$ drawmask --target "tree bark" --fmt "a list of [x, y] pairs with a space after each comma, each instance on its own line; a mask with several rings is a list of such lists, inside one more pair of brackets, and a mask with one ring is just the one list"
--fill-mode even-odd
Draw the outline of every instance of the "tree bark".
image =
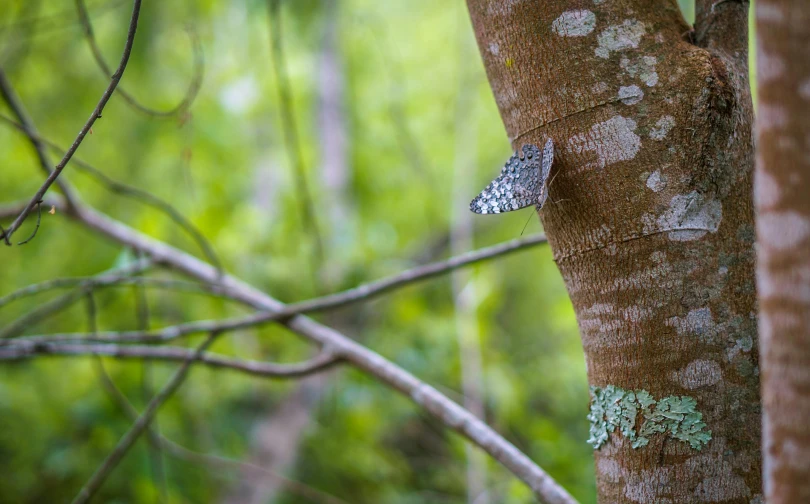
[[755, 191], [758, 244], [758, 282], [761, 314], [760, 323], [763, 369], [765, 485], [766, 499], [769, 504], [810, 502], [810, 115], [810, 17], [806, 2], [785, 0], [759, 0], [756, 5], [758, 106], [757, 135], [758, 146]]
[[761, 501], [760, 426], [752, 189], [753, 156], [751, 100], [747, 74], [747, 1], [698, 1], [695, 41], [674, 0], [546, 0], [468, 0], [471, 18], [493, 92], [514, 150], [527, 143], [541, 146], [549, 136], [556, 145], [547, 204], [539, 213], [576, 311], [594, 397], [591, 413], [599, 502], [685, 503], [700, 502], [747, 503]]

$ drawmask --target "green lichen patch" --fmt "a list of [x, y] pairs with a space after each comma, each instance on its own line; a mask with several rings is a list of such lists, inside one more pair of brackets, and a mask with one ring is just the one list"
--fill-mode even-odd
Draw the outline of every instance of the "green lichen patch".
[[700, 450], [711, 438], [711, 434], [702, 418], [702, 413], [696, 410], [697, 403], [693, 398], [686, 396], [668, 396], [657, 401], [645, 390], [628, 391], [612, 385], [604, 387], [591, 387], [592, 400], [588, 419], [590, 423], [590, 436], [588, 441], [596, 450], [607, 442], [611, 434], [617, 431], [631, 442], [631, 446], [636, 449], [646, 446], [653, 434], [665, 434], [675, 439], [688, 443], [693, 449]]

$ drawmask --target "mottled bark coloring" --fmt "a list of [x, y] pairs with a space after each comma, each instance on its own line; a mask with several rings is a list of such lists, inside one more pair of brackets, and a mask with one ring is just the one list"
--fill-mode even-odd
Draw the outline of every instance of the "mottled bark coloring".
[[552, 137], [556, 147], [548, 200], [539, 213], [577, 314], [591, 386], [648, 392], [651, 398], [690, 397], [712, 437], [700, 450], [663, 432], [652, 433], [647, 445], [634, 448], [626, 437], [612, 434], [595, 453], [599, 501], [609, 503], [751, 503], [761, 499], [759, 368], [757, 348], [754, 238], [752, 110], [747, 70], [747, 2], [699, 0], [694, 38], [674, 0], [468, 0], [470, 14], [491, 87], [513, 149]]
[[758, 0], [756, 4], [758, 105], [757, 126], [758, 145], [755, 190], [758, 244], [758, 288], [761, 312], [760, 325], [763, 366], [763, 424], [766, 501], [770, 504], [810, 503], [810, 5], [804, 0]]

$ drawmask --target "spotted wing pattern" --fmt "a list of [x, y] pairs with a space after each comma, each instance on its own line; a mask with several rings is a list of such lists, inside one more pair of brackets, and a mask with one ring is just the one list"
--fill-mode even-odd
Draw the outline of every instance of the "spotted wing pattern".
[[540, 170], [540, 177], [541, 185], [540, 194], [535, 204], [538, 211], [542, 208], [548, 196], [548, 180], [553, 162], [553, 143], [551, 139], [548, 139], [543, 149]]
[[546, 143], [542, 152], [538, 147], [532, 144], [527, 144], [522, 147], [523, 154], [522, 159], [518, 152], [512, 155], [503, 168], [500, 175], [487, 186], [470, 204], [470, 208], [474, 213], [483, 214], [499, 213], [516, 210], [535, 204], [539, 210], [547, 199], [547, 189], [546, 185], [553, 160], [553, 142], [549, 139]]

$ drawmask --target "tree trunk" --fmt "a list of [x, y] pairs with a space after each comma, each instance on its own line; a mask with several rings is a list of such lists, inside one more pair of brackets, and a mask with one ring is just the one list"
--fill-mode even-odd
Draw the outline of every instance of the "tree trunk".
[[748, 503], [761, 501], [760, 427], [752, 190], [753, 155], [751, 103], [747, 72], [747, 1], [698, 2], [695, 35], [691, 33], [674, 0], [546, 0], [468, 0], [471, 18], [493, 92], [513, 148], [529, 143], [542, 146], [546, 138], [554, 139], [555, 155], [548, 200], [540, 216], [576, 311], [592, 389], [590, 442], [595, 448], [598, 495], [601, 502], [682, 503], [703, 502]]
[[757, 77], [759, 94], [757, 132], [758, 147], [756, 181], [757, 230], [759, 247], [758, 275], [761, 316], [760, 322], [763, 365], [765, 483], [766, 499], [769, 504], [810, 502], [810, 115], [810, 14], [805, 1], [775, 0], [759, 0], [756, 5], [757, 47]]

